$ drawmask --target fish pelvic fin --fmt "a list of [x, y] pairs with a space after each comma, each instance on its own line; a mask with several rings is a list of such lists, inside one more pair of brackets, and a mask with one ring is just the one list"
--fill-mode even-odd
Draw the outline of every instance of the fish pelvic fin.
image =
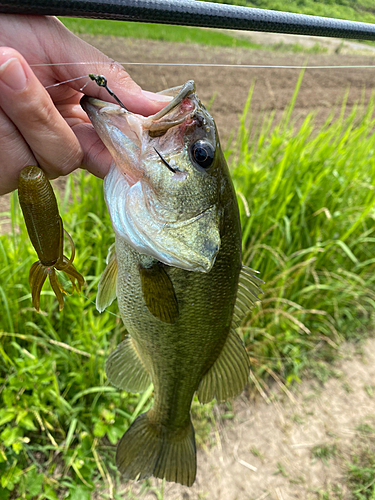
[[233, 320], [232, 324], [235, 328], [239, 327], [244, 319], [254, 307], [256, 303], [260, 301], [259, 295], [263, 294], [263, 292], [259, 285], [265, 283], [255, 275], [258, 272], [246, 266], [242, 265], [239, 280], [236, 301], [233, 316]]
[[151, 379], [139, 355], [135, 343], [129, 334], [109, 356], [106, 362], [105, 367], [106, 374], [111, 384], [120, 389], [135, 393], [142, 393], [148, 388], [151, 383]]
[[175, 323], [178, 318], [179, 314], [178, 304], [174, 289], [173, 283], [164, 268], [163, 264], [158, 262], [149, 268], [139, 267], [139, 270], [141, 279], [143, 296], [146, 304], [150, 312], [157, 318], [166, 323], [172, 324]]
[[224, 346], [219, 356], [213, 365], [203, 377], [197, 391], [198, 398], [201, 403], [206, 403], [215, 398], [219, 402], [225, 401], [240, 394], [244, 388], [248, 380], [250, 364], [248, 354], [240, 338], [234, 329], [232, 328]]
[[98, 291], [96, 299], [96, 307], [99, 312], [103, 312], [113, 301], [116, 297], [117, 277], [118, 271], [117, 262], [114, 244], [109, 248], [107, 259], [107, 266], [104, 271], [99, 281], [98, 287]]
[[124, 479], [142, 479], [152, 476], [185, 485], [190, 486], [194, 483], [196, 474], [196, 453], [194, 429], [190, 419], [186, 427], [172, 431], [159, 424], [151, 421], [148, 413], [144, 413], [136, 419], [120, 440], [116, 454], [116, 464]]

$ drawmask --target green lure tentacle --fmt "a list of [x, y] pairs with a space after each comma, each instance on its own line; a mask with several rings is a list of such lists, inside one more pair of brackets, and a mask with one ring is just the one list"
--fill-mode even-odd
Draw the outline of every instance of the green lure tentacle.
[[[46, 279], [48, 276], [52, 288], [58, 300], [59, 310], [63, 309], [64, 303], [63, 294], [67, 293], [59, 281], [56, 272], [58, 270], [66, 272], [75, 290], [80, 291], [85, 283], [83, 276], [77, 271], [73, 264], [75, 249], [73, 240], [63, 227], [63, 222], [59, 214], [56, 198], [50, 183], [41, 169], [36, 166], [27, 166], [21, 172], [19, 178], [18, 196], [30, 239], [40, 259], [31, 266], [29, 274], [29, 282], [31, 289], [33, 306], [39, 312], [41, 290]], [[63, 255], [64, 239], [65, 232], [71, 246], [71, 255], [69, 259]]]

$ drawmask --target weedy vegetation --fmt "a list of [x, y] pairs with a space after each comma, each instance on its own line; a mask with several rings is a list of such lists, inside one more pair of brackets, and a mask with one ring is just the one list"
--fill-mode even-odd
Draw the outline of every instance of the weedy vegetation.
[[374, 98], [347, 111], [344, 100], [341, 109], [334, 110], [319, 131], [314, 126], [314, 114], [309, 114], [298, 127], [293, 127], [292, 110], [303, 75], [301, 74], [293, 99], [280, 121], [274, 125], [273, 112], [256, 123], [252, 123], [250, 111], [251, 92], [246, 106], [235, 146], [226, 152], [233, 167], [233, 175], [242, 215], [244, 263], [260, 271], [260, 275], [266, 283], [261, 306], [250, 315], [242, 330], [251, 357], [259, 375], [279, 373], [283, 375], [288, 383], [298, 379], [302, 368], [332, 357], [332, 350], [344, 339], [354, 339], [363, 334], [372, 321], [375, 302], [372, 246], [374, 241], [375, 164], [373, 155], [375, 143], [373, 114]]
[[349, 453], [349, 457], [345, 461], [344, 467], [346, 474], [346, 480], [352, 495], [353, 500], [372, 500], [375, 496], [375, 429], [369, 423], [362, 423], [357, 429], [356, 437], [352, 443], [352, 448]]
[[322, 445], [317, 445], [312, 448], [311, 453], [312, 458], [316, 460], [316, 459], [320, 459], [326, 465], [328, 465], [328, 461], [332, 458], [336, 456], [337, 451], [337, 447], [336, 444], [320, 444]]
[[375, 23], [375, 8], [372, 0], [279, 0], [203, 0], [219, 3], [233, 4], [243, 6], [255, 8], [266, 9], [318, 16], [334, 18], [338, 18], [362, 22]]
[[[334, 357], [336, 348], [343, 339], [357, 339], [371, 323], [375, 304], [374, 281], [374, 235], [375, 171], [374, 99], [346, 110], [345, 103], [329, 117], [321, 129], [314, 128], [314, 114], [309, 114], [298, 127], [291, 115], [298, 90], [297, 86], [293, 100], [277, 123], [272, 113], [255, 122], [251, 118], [251, 92], [245, 108], [238, 135], [226, 149], [239, 199], [243, 229], [244, 262], [259, 271], [265, 283], [263, 303], [250, 314], [241, 330], [252, 362], [252, 379], [260, 388], [266, 378], [272, 377], [289, 384], [300, 379], [302, 370], [316, 362]], [[62, 314], [48, 286], [42, 293], [40, 315], [33, 310], [27, 278], [29, 269], [36, 257], [27, 236], [16, 194], [12, 195], [10, 212], [2, 215], [11, 225], [10, 233], [0, 235], [0, 499], [86, 500], [96, 489], [95, 498], [119, 498], [120, 485], [114, 464], [115, 443], [139, 413], [146, 411], [151, 403], [152, 387], [142, 396], [120, 392], [108, 384], [104, 371], [105, 359], [125, 334], [115, 303], [103, 314], [97, 313], [93, 304], [100, 275], [104, 268], [107, 250], [114, 240], [99, 180], [80, 172], [68, 180], [64, 192], [60, 193], [60, 208], [66, 228], [75, 240], [77, 251], [75, 263], [88, 282], [83, 294], [69, 296]], [[204, 407], [194, 406], [194, 412], [202, 423], [198, 430], [201, 446], [209, 442], [210, 427], [205, 422], [214, 420], [213, 404]], [[120, 498], [136, 498], [130, 489]], [[146, 480], [137, 495], [151, 487]], [[162, 488], [156, 494], [163, 498]]]
[[145, 39], [170, 42], [202, 44], [212, 46], [267, 50], [285, 52], [315, 54], [328, 52], [326, 48], [317, 43], [311, 47], [306, 47], [297, 43], [292, 44], [278, 43], [271, 45], [264, 45], [252, 42], [250, 39], [238, 35], [238, 33], [223, 32], [218, 30], [202, 28], [146, 23], [127, 22], [104, 20], [73, 18], [60, 18], [65, 26], [77, 34], [87, 34], [123, 37], [139, 39]]
[[223, 33], [217, 30], [182, 26], [167, 25], [148, 23], [126, 22], [118, 21], [72, 18], [61, 18], [61, 20], [68, 29], [78, 34], [86, 33], [87, 34], [102, 35], [143, 39], [157, 40], [161, 41], [190, 43], [220, 46], [250, 48], [262, 48], [262, 46], [245, 39], [239, 39], [227, 33]]

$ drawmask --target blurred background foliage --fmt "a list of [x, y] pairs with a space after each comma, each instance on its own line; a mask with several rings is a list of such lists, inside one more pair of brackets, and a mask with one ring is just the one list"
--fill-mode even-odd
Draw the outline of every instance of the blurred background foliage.
[[[374, 100], [346, 109], [345, 103], [330, 116], [322, 127], [314, 127], [314, 114], [310, 113], [298, 127], [292, 116], [293, 105], [302, 79], [302, 73], [293, 100], [279, 121], [275, 121], [272, 113], [252, 122], [250, 92], [238, 134], [226, 148], [225, 153], [231, 168], [241, 211], [244, 262], [259, 271], [265, 283], [262, 304], [249, 315], [241, 329], [252, 363], [252, 380], [260, 389], [270, 376], [289, 384], [299, 380], [304, 369], [314, 369], [321, 361], [333, 359], [339, 344], [345, 339], [363, 338], [372, 327], [374, 311], [374, 235], [375, 169]], [[106, 253], [114, 238], [103, 197], [101, 181], [82, 171], [68, 179], [64, 189], [57, 189], [60, 208], [66, 228], [73, 237], [77, 248], [76, 267], [86, 276], [87, 286], [82, 294], [67, 297], [64, 310], [60, 313], [55, 299], [47, 284], [42, 294], [40, 315], [33, 310], [27, 278], [29, 269], [36, 257], [27, 236], [16, 193], [12, 193], [11, 208], [4, 216], [12, 229], [0, 237], [0, 499], [89, 499], [94, 489], [105, 498], [116, 498], [119, 481], [114, 464], [115, 444], [138, 414], [147, 410], [152, 401], [152, 386], [145, 394], [136, 395], [120, 392], [108, 384], [104, 371], [105, 360], [125, 334], [115, 303], [101, 315], [96, 311], [94, 303], [98, 281], [105, 264]], [[211, 426], [214, 422], [213, 404], [201, 406], [194, 402], [193, 413], [199, 445], [209, 444]]]

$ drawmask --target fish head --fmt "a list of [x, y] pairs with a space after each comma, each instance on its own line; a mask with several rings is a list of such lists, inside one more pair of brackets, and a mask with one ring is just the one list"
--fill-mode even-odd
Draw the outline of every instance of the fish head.
[[155, 258], [163, 263], [191, 271], [210, 272], [220, 247], [220, 223], [222, 212], [222, 195], [227, 176], [227, 167], [221, 149], [214, 121], [195, 93], [194, 81], [188, 81], [185, 85], [166, 90], [162, 94], [171, 96], [171, 101], [160, 111], [154, 115], [146, 117], [132, 113], [118, 105], [85, 96], [81, 99], [81, 105], [88, 115], [97, 133], [110, 152], [114, 160], [104, 182], [104, 192], [113, 227], [117, 236], [122, 237], [137, 251]]

